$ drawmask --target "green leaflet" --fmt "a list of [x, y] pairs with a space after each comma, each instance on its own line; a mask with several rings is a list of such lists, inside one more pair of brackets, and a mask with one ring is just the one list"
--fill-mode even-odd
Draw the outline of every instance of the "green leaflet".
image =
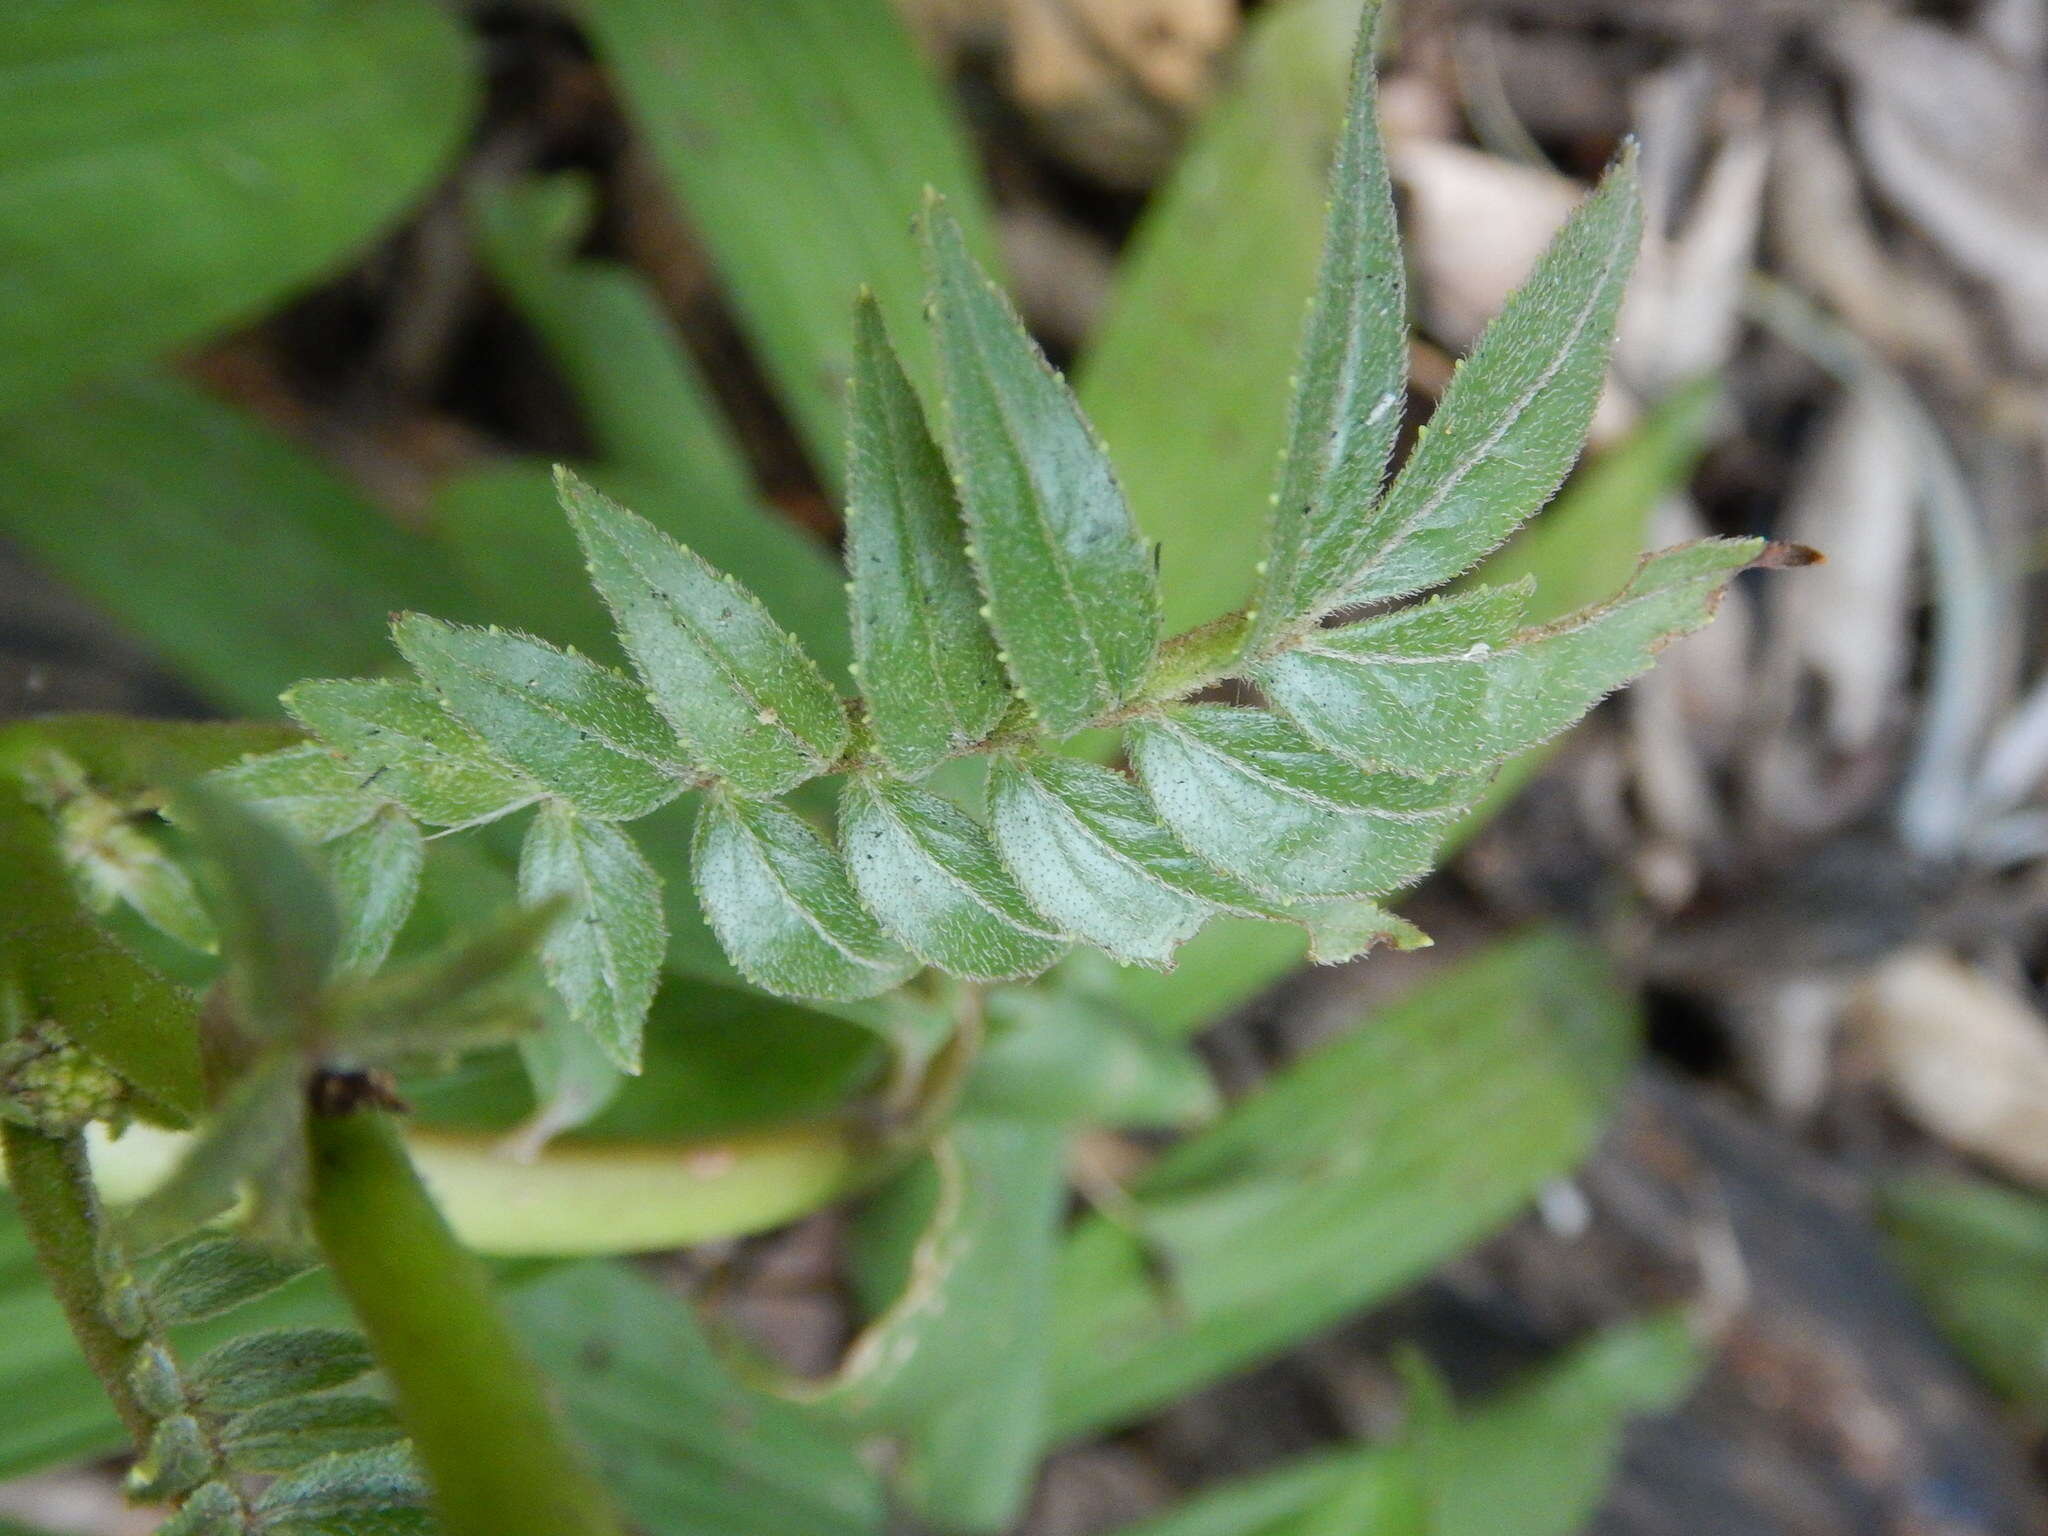
[[949, 754], [984, 740], [1011, 702], [994, 641], [978, 613], [983, 602], [962, 542], [960, 509], [947, 468], [928, 430], [921, 406], [890, 345], [875, 301], [864, 294], [856, 311], [855, 366], [849, 397], [846, 530], [853, 639], [869, 721], [881, 754], [903, 778], [921, 779]]
[[336, 9], [313, 0], [247, 1], [128, 0], [115, 11], [59, 4], [15, 7], [0, 41], [0, 116], [10, 127], [0, 157], [0, 262], [10, 278], [10, 300], [0, 321], [0, 410], [42, 402], [79, 380], [140, 362], [251, 316], [335, 266], [404, 210], [427, 186], [461, 143], [476, 86], [468, 40], [452, 16], [423, 0], [369, 0]]
[[1135, 787], [1108, 770], [1072, 759], [1036, 758], [1025, 760], [1005, 755], [990, 764], [988, 787], [989, 818], [995, 844], [1032, 905], [1061, 930], [1088, 941], [1125, 962], [1165, 967], [1179, 944], [1189, 937], [1216, 908], [1161, 876], [1161, 868], [1184, 868], [1193, 862], [1155, 818]]
[[1599, 956], [1556, 934], [1538, 934], [1497, 945], [1296, 1062], [1211, 1128], [1177, 1145], [1131, 1189], [1140, 1239], [1101, 1215], [1082, 1219], [1062, 1253], [1055, 1329], [1053, 1433], [1061, 1442], [1130, 1420], [1330, 1325], [1348, 1312], [1389, 1296], [1510, 1217], [1545, 1182], [1572, 1167], [1590, 1148], [1633, 1051], [1634, 1018]]
[[1457, 370], [1421, 440], [1353, 546], [1364, 557], [1344, 601], [1365, 602], [1422, 590], [1458, 574], [1500, 543], [1554, 492], [1577, 457], [1597, 403], [1622, 295], [1641, 237], [1641, 209], [1632, 147], [1574, 215]]
[[1322, 244], [1330, 151], [1344, 113], [1347, 55], [1357, 32], [1358, 0], [1282, 0], [1251, 12], [1222, 93], [1199, 121], [1166, 184], [1155, 190], [1117, 264], [1111, 301], [1078, 367], [1078, 394], [1107, 442], [1142, 529], [1161, 544], [1161, 581], [1169, 633], [1245, 606], [1267, 534], [1259, 516], [1285, 445], [1286, 413], [1275, 406], [1288, 396]]
[[894, 939], [927, 963], [967, 979], [992, 980], [1035, 975], [1053, 963], [1068, 948], [1065, 939], [1047, 929], [1003, 865], [985, 831], [947, 800], [912, 786], [868, 775], [848, 778], [839, 805], [839, 841], [855, 889]]
[[1374, 3], [1361, 24], [1354, 55], [1348, 108], [1331, 173], [1324, 250], [1294, 383], [1288, 439], [1275, 498], [1268, 547], [1244, 648], [1250, 654], [1341, 601], [1377, 531], [1369, 511], [1377, 501], [1406, 401], [1407, 329], [1404, 264], [1377, 117], [1374, 47], [1379, 11]]
[[205, 782], [240, 799], [255, 810], [285, 824], [310, 843], [322, 844], [361, 827], [387, 802], [385, 797], [360, 787], [364, 774], [352, 772], [334, 752], [314, 742], [250, 757], [207, 775]]
[[1060, 1126], [1182, 1128], [1212, 1118], [1219, 1105], [1218, 1091], [1203, 1061], [1188, 1042], [1083, 991], [1065, 973], [1039, 986], [994, 989], [986, 1002], [992, 1032], [974, 1064], [961, 1101], [966, 1114]]
[[1042, 1446], [1051, 1280], [1064, 1190], [1065, 1136], [1058, 1127], [969, 1118], [933, 1146], [930, 1162], [882, 1192], [869, 1218], [886, 1226], [924, 1218], [897, 1297], [856, 1341], [828, 1400], [869, 1429], [894, 1433], [905, 1443], [898, 1488], [921, 1516], [948, 1529], [976, 1532], [1005, 1530], [1017, 1518]]
[[618, 622], [622, 639], [654, 701], [701, 768], [752, 794], [778, 794], [828, 769], [848, 744], [849, 728], [840, 700], [796, 641], [781, 629], [752, 595], [644, 520], [560, 469], [556, 482], [599, 589]]
[[233, 1416], [221, 1429], [221, 1446], [238, 1468], [254, 1472], [285, 1472], [300, 1468], [319, 1457], [335, 1453], [362, 1452], [395, 1445], [404, 1440], [404, 1432], [390, 1403], [380, 1398], [349, 1394], [323, 1394], [268, 1403]]
[[261, 1298], [309, 1270], [309, 1263], [260, 1249], [231, 1238], [205, 1235], [174, 1250], [148, 1279], [153, 1308], [160, 1321], [172, 1326], [214, 1317]]
[[919, 968], [916, 961], [898, 950], [859, 901], [836, 854], [809, 824], [782, 806], [715, 791], [704, 796], [694, 840], [694, 868], [698, 892], [707, 920], [736, 966], [756, 984], [783, 995], [835, 1002], [874, 996], [898, 984]]
[[326, 1328], [302, 1328], [255, 1333], [227, 1341], [198, 1359], [185, 1375], [190, 1391], [218, 1412], [254, 1408], [272, 1401], [349, 1384], [372, 1371], [376, 1363], [363, 1337], [349, 1330]]
[[634, 682], [578, 654], [514, 632], [453, 626], [421, 615], [402, 616], [392, 632], [401, 653], [448, 710], [479, 733], [495, 753], [586, 814], [604, 820], [631, 820], [648, 814], [681, 792], [691, 774], [673, 732]]
[[272, 1484], [257, 1500], [258, 1513], [268, 1518], [267, 1527], [295, 1533], [303, 1529], [363, 1532], [370, 1536], [397, 1536], [398, 1532], [427, 1531], [428, 1490], [408, 1447], [385, 1447], [326, 1456]]
[[1140, 537], [1105, 453], [1066, 385], [1043, 358], [1001, 293], [969, 257], [960, 230], [942, 205], [928, 201], [920, 226], [933, 286], [932, 314], [952, 465], [972, 543], [969, 551], [988, 598], [988, 618], [1016, 687], [1049, 732], [1068, 736], [1131, 697], [1149, 670], [1159, 639], [1160, 605], [1151, 552]]
[[1286, 897], [1369, 897], [1399, 888], [1426, 873], [1447, 821], [1476, 794], [1478, 785], [1458, 778], [1428, 781], [1388, 774], [1369, 774], [1322, 751], [1287, 723], [1260, 710], [1195, 704], [1135, 721], [1129, 738], [1133, 764], [1165, 823], [1197, 854], [1257, 888]]
[[425, 861], [425, 842], [418, 825], [397, 806], [384, 806], [362, 825], [333, 839], [324, 848], [326, 870], [334, 886], [343, 926], [333, 965], [337, 974], [370, 974], [382, 966], [414, 906]]
[[192, 996], [143, 963], [102, 930], [82, 906], [63, 867], [48, 817], [24, 797], [16, 782], [0, 776], [0, 877], [6, 896], [0, 903], [0, 987], [19, 987], [38, 1016], [54, 1020], [69, 1041], [140, 1094], [148, 1117], [176, 1125], [187, 1123], [205, 1104], [198, 1045], [198, 1017]]
[[643, 1022], [656, 990], [667, 941], [659, 881], [630, 837], [614, 825], [584, 817], [566, 803], [550, 800], [540, 808], [522, 846], [519, 869], [520, 899], [531, 906], [558, 897], [568, 902], [568, 915], [553, 927], [541, 947], [542, 965], [574, 1022], [590, 1032], [614, 1062], [629, 1073], [639, 1070]]
[[542, 788], [497, 760], [476, 733], [441, 709], [425, 690], [411, 683], [391, 681], [322, 680], [297, 684], [283, 698], [293, 716], [345, 754], [359, 773], [358, 784], [396, 801], [429, 825], [460, 827], [494, 819], [541, 798]]
[[941, 88], [888, 0], [779, 0], [771, 9], [737, 0], [677, 6], [665, 0], [587, 0], [578, 13], [628, 112], [715, 262], [743, 326], [826, 481], [834, 481], [844, 443], [839, 389], [851, 366], [850, 306], [861, 285], [871, 285], [897, 335], [916, 343], [909, 362], [920, 383], [929, 378], [928, 355], [916, 330], [923, 288], [903, 220], [925, 187], [938, 187], [958, 206], [977, 255], [995, 251], [972, 150]]
[[[276, 1050], [237, 1081], [165, 1179], [125, 1213], [120, 1226], [125, 1241], [138, 1252], [147, 1252], [189, 1233], [231, 1209], [248, 1191], [265, 1219], [293, 1210], [302, 1180], [302, 1132], [306, 1068], [296, 1055]], [[198, 1249], [173, 1260], [159, 1298], [164, 1321], [175, 1323], [212, 1315], [272, 1287], [265, 1283], [245, 1295], [227, 1283], [229, 1299], [202, 1310], [185, 1310], [210, 1282], [185, 1285], [183, 1263]], [[231, 1275], [240, 1274], [240, 1254], [221, 1254], [216, 1261]], [[193, 1259], [202, 1274], [212, 1273]]]
[[1516, 633], [1527, 587], [1483, 588], [1335, 630], [1321, 630], [1301, 648], [1261, 664], [1252, 673], [1273, 703], [1319, 745], [1352, 759], [1408, 774], [1463, 773], [1513, 756], [1563, 730], [1605, 695], [1647, 669], [1668, 638], [1697, 629], [1711, 618], [1727, 579], [1757, 557], [1763, 544], [1755, 539], [1702, 541], [1647, 556], [1628, 585], [1611, 600], [1542, 628]]

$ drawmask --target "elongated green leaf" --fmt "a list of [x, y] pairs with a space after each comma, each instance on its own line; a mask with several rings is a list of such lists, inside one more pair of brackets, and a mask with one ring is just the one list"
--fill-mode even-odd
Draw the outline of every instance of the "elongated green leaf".
[[1369, 6], [1356, 43], [1347, 112], [1331, 174], [1324, 251], [1294, 384], [1288, 441], [1273, 505], [1272, 529], [1245, 644], [1249, 653], [1341, 600], [1370, 544], [1373, 515], [1406, 400], [1407, 332], [1404, 265], [1378, 123], [1374, 45], [1379, 7]]
[[1087, 940], [1127, 963], [1166, 966], [1179, 944], [1189, 937], [1216, 908], [1160, 873], [1171, 868], [1193, 875], [1191, 858], [1158, 821], [1136, 788], [1111, 771], [1071, 759], [1021, 758], [1005, 755], [991, 763], [988, 788], [990, 822], [995, 844], [1031, 904], [1060, 930]]
[[221, 1446], [236, 1467], [253, 1472], [289, 1472], [329, 1454], [370, 1451], [398, 1444], [405, 1434], [390, 1403], [380, 1398], [349, 1394], [325, 1394], [272, 1401], [232, 1416], [221, 1429]]
[[1159, 639], [1160, 607], [1151, 552], [1140, 538], [1104, 450], [1066, 386], [1039, 352], [1002, 294], [972, 262], [959, 229], [942, 205], [929, 204], [921, 226], [933, 285], [933, 315], [951, 458], [972, 543], [970, 552], [988, 598], [988, 617], [1018, 691], [1049, 730], [1063, 736], [1129, 699], [1148, 671]]
[[966, 978], [988, 980], [1035, 975], [1053, 963], [1066, 949], [1066, 941], [1047, 928], [1005, 869], [985, 831], [947, 800], [902, 783], [864, 775], [848, 779], [840, 804], [839, 840], [856, 890], [895, 940], [927, 963]]
[[1761, 552], [1760, 540], [1728, 540], [1683, 545], [1646, 558], [1629, 584], [1614, 599], [1546, 627], [1516, 633], [1526, 587], [1483, 588], [1336, 630], [1319, 631], [1304, 647], [1260, 665], [1253, 674], [1273, 703], [1318, 744], [1352, 759], [1411, 774], [1461, 773], [1510, 757], [1562, 731], [1605, 695], [1649, 668], [1662, 644], [1709, 621], [1727, 581]]
[[1285, 444], [1286, 414], [1276, 408], [1298, 363], [1304, 310], [1314, 291], [1331, 149], [1344, 114], [1347, 57], [1358, 30], [1359, 0], [1281, 0], [1252, 12], [1222, 93], [1200, 121], [1166, 184], [1154, 192], [1118, 264], [1110, 303], [1078, 367], [1080, 399], [1108, 443], [1142, 530], [1160, 543], [1166, 626], [1171, 634], [1246, 604], [1265, 541], [1262, 512]]
[[1455, 374], [1422, 439], [1353, 548], [1362, 558], [1346, 598], [1357, 603], [1422, 590], [1457, 575], [1501, 542], [1557, 489], [1582, 447], [1602, 385], [1621, 297], [1641, 238], [1641, 210], [1632, 148], [1570, 220]]
[[384, 663], [384, 631], [392, 610], [417, 606], [459, 611], [461, 599], [432, 550], [401, 530], [338, 475], [245, 415], [174, 379], [106, 381], [53, 405], [0, 417], [0, 530], [148, 644], [212, 701], [251, 715], [271, 715], [280, 691], [306, 675], [366, 673]]
[[[865, 1426], [896, 1432], [906, 1443], [898, 1486], [915, 1510], [950, 1529], [979, 1532], [1006, 1529], [1016, 1518], [1042, 1443], [1051, 1278], [1063, 1187], [1064, 1137], [1057, 1129], [1011, 1122], [963, 1121], [934, 1149], [931, 1173], [900, 1181], [880, 1199], [931, 1211], [905, 1267], [905, 1288], [855, 1343], [832, 1399]], [[935, 1179], [936, 1191], [917, 1187]]]
[[261, 1298], [307, 1271], [309, 1263], [254, 1247], [229, 1237], [201, 1237], [173, 1251], [149, 1279], [148, 1286], [156, 1314], [162, 1322], [173, 1325], [212, 1318]]
[[1502, 944], [1300, 1061], [1215, 1126], [1171, 1151], [1133, 1189], [1139, 1227], [1156, 1247], [1150, 1256], [1128, 1229], [1097, 1216], [1082, 1221], [1062, 1255], [1056, 1330], [1053, 1425], [1060, 1440], [1130, 1419], [1385, 1297], [1509, 1217], [1545, 1181], [1568, 1169], [1591, 1145], [1632, 1048], [1633, 1020], [1597, 957], [1552, 934]]
[[95, 923], [80, 903], [61, 862], [48, 817], [25, 799], [16, 783], [0, 777], [0, 951], [0, 965], [40, 1017], [54, 1020], [66, 1039], [133, 1088], [150, 1118], [184, 1124], [206, 1103], [199, 1058], [197, 1011], [190, 995], [133, 956]]
[[541, 944], [542, 964], [574, 1021], [588, 1030], [618, 1065], [630, 1073], [639, 1070], [642, 1028], [657, 985], [667, 939], [659, 882], [631, 838], [617, 827], [582, 816], [560, 801], [550, 801], [539, 810], [522, 848], [519, 875], [521, 899], [533, 906], [555, 897], [567, 901], [568, 913]]
[[318, 744], [306, 743], [247, 759], [209, 774], [206, 781], [292, 829], [310, 843], [325, 843], [364, 826], [387, 800], [360, 785], [365, 775], [351, 771], [336, 753]]
[[851, 386], [846, 527], [853, 633], [861, 687], [879, 749], [897, 774], [920, 779], [948, 755], [985, 738], [1007, 708], [1010, 698], [993, 638], [978, 613], [983, 602], [964, 548], [960, 507], [945, 463], [927, 428], [921, 405], [890, 346], [876, 303], [864, 294], [856, 314], [856, 364]]
[[994, 989], [987, 1000], [993, 1035], [978, 1057], [961, 1099], [966, 1113], [1059, 1126], [1124, 1126], [1163, 1129], [1181, 1128], [1212, 1117], [1219, 1105], [1218, 1092], [1202, 1059], [1185, 1039], [1164, 1033], [1059, 979], [1035, 987]]
[[924, 188], [934, 185], [955, 202], [977, 254], [993, 253], [973, 154], [952, 115], [950, 98], [932, 77], [888, 0], [779, 0], [772, 10], [740, 0], [676, 6], [661, 0], [591, 0], [579, 13], [628, 110], [709, 249], [748, 333], [826, 479], [835, 479], [844, 442], [839, 388], [852, 364], [851, 305], [862, 285], [872, 286], [896, 335], [919, 344], [910, 359], [913, 376], [928, 379], [928, 356], [917, 329], [924, 289], [903, 224]]
[[803, 819], [781, 806], [714, 792], [704, 797], [694, 842], [694, 867], [699, 897], [710, 925], [730, 958], [751, 981], [783, 995], [831, 1000], [871, 997], [901, 982], [917, 969], [917, 962], [896, 947], [861, 904], [836, 854]]
[[691, 775], [674, 734], [636, 684], [580, 655], [510, 631], [456, 627], [421, 615], [407, 615], [393, 625], [397, 647], [450, 712], [476, 730], [494, 752], [588, 816], [628, 821], [648, 814], [681, 792]]
[[618, 620], [621, 636], [653, 699], [700, 767], [749, 793], [778, 794], [828, 769], [845, 747], [850, 731], [841, 702], [794, 640], [776, 624], [752, 595], [642, 519], [561, 470], [557, 486], [588, 559], [593, 579]]
[[324, 849], [327, 871], [333, 883], [343, 925], [333, 967], [339, 974], [375, 972], [383, 964], [414, 906], [425, 861], [425, 842], [418, 825], [397, 806], [386, 806], [357, 828], [334, 839]]
[[[245, 1193], [294, 1195], [299, 1174], [304, 1110], [305, 1067], [295, 1055], [279, 1053], [246, 1074], [234, 1086], [164, 1180], [125, 1213], [120, 1227], [125, 1241], [144, 1253], [189, 1234], [234, 1206]], [[289, 1274], [244, 1295], [232, 1289], [246, 1250], [216, 1253], [210, 1261], [203, 1246], [173, 1257], [157, 1284], [160, 1307], [168, 1321], [194, 1320], [225, 1310], [289, 1278]], [[218, 1303], [193, 1299], [210, 1295], [207, 1285], [226, 1286], [229, 1299]], [[217, 1279], [216, 1270], [232, 1278]]]
[[357, 1333], [342, 1329], [308, 1328], [280, 1330], [251, 1334], [220, 1345], [195, 1362], [185, 1376], [190, 1391], [217, 1413], [251, 1408], [283, 1398], [345, 1385], [369, 1373], [376, 1365], [366, 1342]]
[[1478, 785], [1459, 779], [1422, 780], [1390, 774], [1369, 774], [1320, 750], [1297, 730], [1271, 714], [1247, 708], [1195, 705], [1148, 716], [1135, 723], [1129, 737], [1133, 765], [1163, 820], [1196, 853], [1260, 889], [1291, 897], [1373, 896], [1399, 888], [1426, 872], [1448, 819], [1470, 801]]
[[387, 1517], [417, 1515], [424, 1521], [428, 1499], [427, 1486], [409, 1450], [398, 1446], [329, 1455], [271, 1484], [258, 1499], [257, 1511], [287, 1530], [299, 1527], [370, 1531], [375, 1536], [416, 1528], [408, 1523], [384, 1524]]
[[480, 736], [441, 709], [423, 688], [404, 682], [325, 680], [301, 683], [285, 694], [285, 705], [296, 718], [346, 754], [363, 788], [390, 797], [429, 825], [466, 826], [505, 815], [541, 797], [542, 788], [495, 758]]
[[510, 1311], [575, 1427], [597, 1454], [606, 1481], [638, 1528], [657, 1536], [753, 1532], [776, 1536], [878, 1536], [885, 1524], [884, 1500], [877, 1478], [833, 1419], [745, 1385], [722, 1362], [686, 1307], [655, 1280], [619, 1263], [561, 1265], [507, 1297]]
[[449, 14], [421, 0], [368, 0], [339, 9], [306, 0], [264, 5], [238, 0], [196, 7], [176, 0], [133, 0], [115, 13], [60, 4], [18, 7], [0, 41], [0, 117], [10, 125], [0, 157], [0, 265], [13, 291], [0, 322], [0, 409], [46, 399], [76, 380], [137, 362], [244, 318], [338, 263], [419, 195], [459, 144], [472, 105], [475, 77], [463, 32]]

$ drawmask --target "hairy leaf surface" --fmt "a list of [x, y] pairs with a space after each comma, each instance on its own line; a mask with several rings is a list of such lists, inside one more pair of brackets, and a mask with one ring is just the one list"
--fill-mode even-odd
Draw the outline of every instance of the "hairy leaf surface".
[[1006, 300], [968, 255], [959, 228], [941, 205], [926, 208], [922, 230], [933, 284], [933, 315], [952, 464], [973, 543], [972, 556], [988, 598], [988, 616], [1018, 690], [1050, 732], [1070, 734], [1133, 695], [1151, 663], [1159, 639], [1160, 607], [1151, 552], [1140, 537], [1107, 457], [1067, 386], [1046, 362]]
[[285, 704], [295, 717], [348, 757], [361, 774], [359, 784], [394, 799], [430, 826], [465, 826], [498, 817], [540, 798], [542, 788], [495, 758], [479, 735], [441, 709], [424, 689], [407, 682], [329, 680], [300, 683], [285, 695]]
[[335, 838], [323, 848], [327, 870], [334, 884], [342, 925], [334, 960], [336, 973], [372, 973], [383, 964], [414, 906], [425, 861], [425, 842], [418, 825], [397, 806], [385, 806], [360, 826]]
[[626, 821], [647, 815], [682, 791], [691, 773], [673, 732], [636, 684], [580, 655], [510, 631], [450, 625], [422, 615], [406, 615], [393, 626], [398, 649], [450, 712], [476, 730], [498, 755], [589, 816]]
[[1321, 264], [1294, 384], [1289, 435], [1275, 498], [1269, 545], [1245, 646], [1252, 653], [1299, 622], [1335, 606], [1350, 584], [1375, 527], [1371, 516], [1402, 419], [1406, 396], [1407, 332], [1404, 265], [1377, 118], [1374, 53], [1378, 6], [1374, 0], [1361, 27], [1353, 60], [1349, 104], [1330, 178], [1329, 209]]
[[734, 963], [754, 982], [786, 996], [852, 1001], [889, 990], [919, 967], [891, 941], [860, 902], [837, 855], [806, 821], [780, 805], [716, 793], [705, 796], [695, 834], [695, 874], [706, 917]]
[[286, 824], [309, 842], [323, 843], [357, 829], [372, 817], [388, 798], [362, 787], [363, 774], [352, 771], [333, 751], [314, 742], [246, 759], [208, 774], [206, 782], [238, 797], [258, 811]]
[[667, 941], [659, 881], [630, 837], [613, 825], [581, 815], [563, 802], [551, 801], [541, 807], [522, 847], [519, 874], [521, 899], [531, 905], [556, 897], [568, 902], [568, 915], [551, 930], [541, 947], [542, 965], [574, 1020], [590, 1031], [614, 1062], [630, 1073], [639, 1069], [642, 1025], [655, 992]]
[[1754, 539], [1684, 545], [1645, 558], [1634, 578], [1612, 600], [1546, 627], [1517, 632], [1526, 587], [1485, 588], [1314, 635], [1301, 648], [1260, 665], [1253, 674], [1274, 705], [1329, 751], [1403, 773], [1428, 775], [1472, 771], [1526, 750], [1567, 727], [1601, 698], [1649, 668], [1662, 644], [1709, 621], [1728, 578], [1755, 558], [1762, 545]]
[[349, 1330], [325, 1328], [278, 1329], [229, 1340], [198, 1359], [185, 1374], [191, 1392], [219, 1412], [248, 1409], [283, 1398], [345, 1385], [369, 1373], [376, 1363], [363, 1336]]
[[1642, 215], [1632, 148], [1574, 215], [1456, 371], [1430, 424], [1355, 546], [1364, 558], [1346, 598], [1357, 603], [1418, 591], [1457, 575], [1502, 541], [1556, 491], [1580, 451], [1601, 389], [1621, 298], [1642, 234]]
[[654, 701], [700, 767], [751, 794], [778, 794], [828, 769], [847, 745], [849, 727], [839, 699], [795, 640], [778, 626], [754, 596], [647, 522], [564, 471], [558, 474], [559, 488], [598, 588], [617, 619], [622, 638]]
[[964, 548], [960, 507], [945, 463], [930, 435], [919, 401], [893, 352], [874, 301], [864, 296], [857, 309], [855, 368], [851, 385], [846, 530], [854, 646], [869, 717], [881, 753], [901, 776], [920, 779], [946, 756], [987, 736], [1011, 701], [994, 640], [978, 612], [983, 602]]
[[903, 783], [864, 775], [850, 778], [840, 801], [839, 839], [855, 888], [894, 939], [925, 961], [964, 978], [988, 980], [1034, 975], [1053, 963], [1068, 946], [1036, 913], [1000, 859], [986, 832], [947, 800]]
[[1192, 850], [1254, 887], [1285, 897], [1371, 896], [1402, 887], [1426, 871], [1447, 820], [1476, 794], [1477, 785], [1458, 779], [1427, 780], [1362, 772], [1354, 765], [1329, 755], [1277, 716], [1247, 708], [1195, 705], [1136, 721], [1130, 737], [1133, 764], [1161, 817]]

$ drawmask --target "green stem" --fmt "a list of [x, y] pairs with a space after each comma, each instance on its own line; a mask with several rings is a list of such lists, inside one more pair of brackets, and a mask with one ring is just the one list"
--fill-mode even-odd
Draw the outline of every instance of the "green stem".
[[622, 1536], [623, 1527], [546, 1403], [542, 1381], [496, 1304], [484, 1268], [455, 1238], [420, 1182], [389, 1117], [377, 1111], [311, 1115], [312, 1220], [325, 1259], [366, 1331], [397, 1394], [401, 1414], [434, 1489], [437, 1510], [448, 1536]]
[[54, 1136], [11, 1121], [0, 1122], [0, 1141], [17, 1210], [40, 1266], [87, 1361], [104, 1386], [133, 1442], [147, 1446], [154, 1424], [133, 1395], [129, 1375], [138, 1341], [123, 1337], [107, 1320], [98, 1254], [101, 1216], [82, 1133]]

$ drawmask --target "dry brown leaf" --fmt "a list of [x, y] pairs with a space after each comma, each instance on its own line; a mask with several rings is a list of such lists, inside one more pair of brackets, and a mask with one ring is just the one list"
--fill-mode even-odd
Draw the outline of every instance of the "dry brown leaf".
[[1884, 1077], [1903, 1110], [1927, 1131], [2014, 1176], [2048, 1188], [2048, 1021], [2027, 1001], [1944, 951], [1916, 947], [1897, 954], [1873, 972], [1862, 989], [1857, 1013], [1871, 1040]]

